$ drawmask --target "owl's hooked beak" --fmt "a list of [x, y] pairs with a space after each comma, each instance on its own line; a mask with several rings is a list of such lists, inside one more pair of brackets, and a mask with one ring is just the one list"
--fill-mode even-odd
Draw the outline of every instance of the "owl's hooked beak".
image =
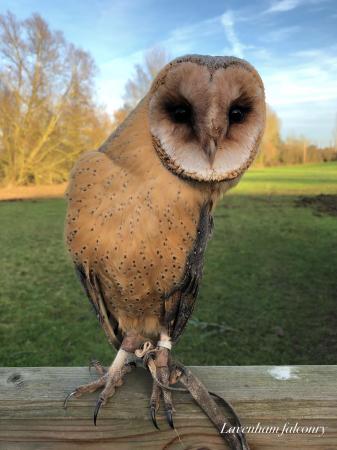
[[204, 143], [203, 148], [211, 166], [213, 165], [216, 153], [220, 142], [222, 137], [226, 135], [228, 127], [227, 123], [223, 126], [216, 125], [212, 119], [211, 126], [207, 133], [207, 137]]
[[212, 137], [208, 140], [208, 141], [204, 148], [205, 153], [209, 160], [211, 166], [212, 166], [215, 158], [215, 156], [217, 149], [217, 139]]

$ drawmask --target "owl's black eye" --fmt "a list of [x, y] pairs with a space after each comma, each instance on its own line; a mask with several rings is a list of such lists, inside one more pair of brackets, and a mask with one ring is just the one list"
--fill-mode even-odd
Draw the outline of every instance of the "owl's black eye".
[[175, 123], [188, 124], [192, 123], [192, 109], [189, 105], [185, 104], [177, 105], [168, 105], [167, 108], [172, 119]]
[[247, 110], [246, 112], [242, 107], [237, 107], [233, 106], [235, 107], [231, 107], [229, 111], [229, 122], [232, 123], [242, 123], [245, 119]]
[[188, 110], [187, 108], [182, 106], [179, 106], [175, 108], [173, 112], [173, 116], [176, 122], [183, 123], [188, 121], [190, 115]]

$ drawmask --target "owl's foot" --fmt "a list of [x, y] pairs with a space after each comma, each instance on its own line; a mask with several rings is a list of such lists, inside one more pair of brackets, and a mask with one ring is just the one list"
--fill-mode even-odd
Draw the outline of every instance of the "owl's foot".
[[171, 391], [177, 390], [179, 391], [187, 389], [176, 388], [171, 386], [171, 384], [175, 384], [177, 380], [177, 371], [172, 372], [170, 353], [171, 345], [169, 339], [160, 340], [156, 348], [149, 342], [145, 342], [142, 349], [135, 352], [136, 357], [142, 358], [144, 366], [148, 368], [153, 378], [153, 386], [150, 401], [150, 412], [152, 421], [154, 426], [159, 429], [156, 419], [156, 413], [160, 405], [160, 399], [163, 398], [164, 404], [164, 408], [167, 421], [170, 427], [174, 430], [173, 415], [174, 410]]
[[69, 399], [73, 397], [77, 398], [86, 393], [94, 392], [103, 387], [96, 404], [94, 412], [94, 423], [96, 426], [97, 416], [100, 409], [114, 393], [116, 388], [123, 384], [123, 377], [132, 370], [132, 363], [126, 362], [126, 352], [120, 349], [113, 363], [107, 371], [97, 360], [90, 363], [89, 369], [93, 366], [100, 377], [96, 380], [87, 384], [82, 385], [78, 387], [65, 398], [64, 403], [64, 408], [66, 409]]
[[[208, 391], [201, 381], [187, 368], [181, 364], [171, 360], [169, 349], [158, 346], [157, 348], [148, 351], [144, 361], [148, 367], [153, 377], [153, 386], [150, 405], [151, 418], [154, 426], [159, 429], [156, 418], [156, 413], [159, 407], [161, 397], [163, 398], [166, 417], [171, 428], [174, 428], [172, 413], [174, 411], [172, 400], [172, 391], [188, 391], [194, 399], [217, 428], [220, 434], [229, 445], [232, 450], [250, 450], [244, 435], [241, 430], [242, 428], [239, 418], [230, 404], [218, 395]], [[214, 400], [215, 397], [225, 409], [229, 415], [229, 426], [224, 420], [224, 415], [218, 404]], [[179, 381], [184, 388], [172, 387]], [[235, 427], [238, 431], [233, 433], [228, 431], [231, 427]]]
[[[171, 368], [171, 379], [173, 383], [179, 381], [191, 395], [196, 402], [213, 423], [223, 438], [229, 445], [232, 450], [249, 450], [249, 446], [246, 440], [240, 420], [237, 414], [229, 402], [213, 392], [209, 392], [200, 380], [192, 373], [190, 369], [179, 363], [172, 363]], [[224, 413], [219, 407], [220, 404], [226, 411], [228, 419], [229, 425], [224, 421]], [[235, 429], [235, 432], [229, 431]], [[218, 403], [214, 401], [217, 399]]]
[[172, 414], [174, 410], [171, 391], [169, 390], [170, 384], [169, 351], [167, 348], [157, 347], [155, 354], [155, 359], [149, 359], [150, 370], [153, 376], [154, 375], [152, 392], [150, 402], [150, 409], [152, 422], [157, 429], [159, 429], [156, 419], [156, 413], [160, 404], [160, 399], [162, 396], [163, 399], [166, 418], [169, 425], [173, 430], [174, 426]]

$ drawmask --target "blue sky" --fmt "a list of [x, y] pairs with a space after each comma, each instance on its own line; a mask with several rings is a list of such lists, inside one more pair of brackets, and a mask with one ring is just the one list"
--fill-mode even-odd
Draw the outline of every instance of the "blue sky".
[[10, 10], [20, 18], [25, 18], [33, 12], [38, 12], [46, 19], [52, 28], [62, 30], [68, 39], [92, 54], [99, 69], [97, 84], [99, 99], [112, 111], [121, 105], [125, 81], [133, 72], [134, 64], [142, 61], [144, 52], [155, 46], [163, 46], [172, 57], [188, 53], [218, 54], [235, 55], [247, 59], [258, 69], [265, 83], [267, 100], [280, 117], [283, 135], [306, 135], [315, 143], [326, 146], [333, 141], [333, 132], [337, 124], [337, 0], [262, 0], [258, 1], [176, 0], [52, 0], [1, 0], [0, 13]]

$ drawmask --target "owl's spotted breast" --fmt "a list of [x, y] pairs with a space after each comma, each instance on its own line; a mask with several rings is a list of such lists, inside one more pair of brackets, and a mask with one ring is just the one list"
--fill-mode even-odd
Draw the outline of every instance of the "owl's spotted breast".
[[[133, 173], [129, 172], [102, 153], [92, 152], [84, 155], [75, 168], [68, 194], [71, 211], [68, 216], [67, 225], [68, 245], [76, 265], [80, 265], [87, 274], [94, 273], [99, 280], [107, 309], [116, 319], [122, 332], [131, 327], [144, 334], [154, 334], [159, 332], [164, 318], [164, 299], [167, 293], [174, 291], [183, 280], [189, 255], [196, 240], [201, 208], [204, 202], [204, 197], [199, 190], [192, 187], [179, 186], [175, 177], [160, 166], [164, 174], [154, 173], [142, 181]], [[166, 187], [161, 186], [164, 178]]]

